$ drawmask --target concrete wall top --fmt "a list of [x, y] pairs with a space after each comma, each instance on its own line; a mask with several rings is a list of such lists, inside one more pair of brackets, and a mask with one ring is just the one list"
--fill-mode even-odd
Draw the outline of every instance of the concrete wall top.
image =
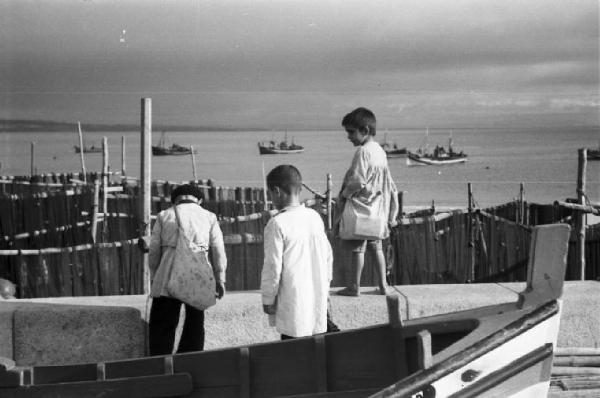
[[[67, 339], [56, 339], [53, 328], [73, 328], [73, 324], [55, 321], [70, 314], [71, 318], [86, 317], [88, 323], [98, 322], [98, 329], [114, 330], [119, 323], [134, 320], [128, 329], [144, 335], [143, 321], [147, 321], [150, 304], [148, 297], [143, 295], [129, 296], [74, 297], [21, 300], [10, 300], [0, 303], [0, 348], [8, 341], [23, 341], [22, 347], [29, 343], [38, 345], [74, 342], [79, 338], [76, 331]], [[496, 284], [464, 284], [395, 286], [389, 293], [399, 295], [403, 319], [410, 319], [463, 310], [483, 306], [516, 301], [518, 294], [524, 287], [524, 283], [500, 283]], [[211, 349], [249, 344], [280, 339], [279, 335], [268, 324], [266, 316], [262, 312], [261, 299], [258, 291], [243, 292], [228, 292], [224, 298], [206, 312], [206, 349]], [[600, 282], [595, 281], [565, 282], [558, 346], [600, 347]], [[375, 287], [363, 287], [359, 298], [336, 296], [332, 288], [331, 301], [334, 321], [343, 329], [355, 328], [387, 322], [386, 297], [375, 294]], [[100, 308], [130, 308], [136, 315], [122, 313], [119, 317], [111, 319], [111, 314]], [[19, 357], [20, 345], [12, 354], [8, 348], [1, 352], [0, 356]], [[18, 308], [21, 312], [19, 317], [14, 316], [14, 326], [6, 324]], [[89, 316], [89, 306], [93, 306], [97, 317]], [[43, 311], [36, 303], [52, 304]], [[143, 338], [123, 343], [139, 345]], [[42, 341], [36, 335], [45, 335], [50, 337]], [[119, 339], [118, 334], [113, 334], [114, 339]]]

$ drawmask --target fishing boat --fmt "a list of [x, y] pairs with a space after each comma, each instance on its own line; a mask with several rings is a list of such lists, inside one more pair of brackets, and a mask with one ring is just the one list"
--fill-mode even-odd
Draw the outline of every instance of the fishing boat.
[[502, 304], [411, 320], [402, 320], [398, 295], [387, 295], [389, 323], [368, 327], [289, 340], [215, 350], [94, 363], [53, 366], [16, 367], [9, 363], [0, 364], [0, 396], [4, 398], [31, 397], [248, 397], [318, 397], [322, 398], [363, 397], [546, 397], [549, 387], [554, 349], [558, 333], [568, 240], [570, 229], [566, 223], [533, 227], [527, 285], [516, 302]]
[[288, 143], [287, 132], [286, 132], [284, 141], [277, 142], [274, 140], [259, 142], [258, 145], [260, 155], [267, 154], [293, 154], [300, 153], [304, 151], [304, 147], [299, 145], [295, 144], [293, 138], [292, 139], [291, 143]]
[[380, 145], [385, 152], [387, 158], [393, 158], [406, 157], [407, 153], [407, 147], [398, 147], [397, 143], [392, 143], [388, 142], [387, 137], [387, 133], [384, 134], [384, 141]]
[[596, 148], [588, 148], [587, 151], [587, 160], [591, 160], [595, 161], [596, 160], [600, 160], [600, 143], [599, 146]]
[[168, 146], [166, 142], [166, 134], [163, 130], [161, 137], [157, 146], [152, 146], [152, 154], [155, 156], [181, 155], [191, 155], [192, 151], [191, 147], [187, 147], [174, 143]]
[[83, 146], [83, 153], [97, 153], [102, 152], [102, 147], [98, 146], [95, 146], [93, 143], [91, 146], [87, 146], [83, 144], [83, 135], [80, 121], [77, 121], [79, 138], [80, 145], [74, 145], [75, 154], [76, 153], [81, 153], [81, 149]]
[[[98, 147], [93, 144], [90, 146], [84, 146], [83, 151], [85, 153], [97, 153], [102, 152], [102, 148], [100, 147]], [[81, 153], [81, 149], [80, 146], [76, 145], [74, 145], [75, 154], [76, 153]]]
[[408, 151], [407, 158], [407, 165], [411, 166], [418, 165], [447, 165], [463, 163], [467, 161], [467, 156], [463, 151], [457, 152], [454, 149], [452, 143], [452, 135], [450, 135], [447, 149], [437, 144], [433, 151], [429, 152], [427, 146], [428, 130], [427, 130], [425, 142], [418, 150], [414, 152]]

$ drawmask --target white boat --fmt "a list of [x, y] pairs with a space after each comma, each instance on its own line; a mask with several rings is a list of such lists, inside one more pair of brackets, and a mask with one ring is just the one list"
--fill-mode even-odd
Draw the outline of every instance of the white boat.
[[463, 163], [467, 161], [467, 156], [463, 151], [457, 152], [455, 151], [452, 144], [452, 135], [450, 135], [447, 149], [437, 144], [432, 152], [429, 152], [427, 148], [427, 143], [429, 130], [427, 129], [425, 144], [420, 147], [417, 151], [413, 152], [409, 151], [407, 155], [407, 165], [411, 166], [420, 165], [437, 165], [435, 166], [458, 164]]

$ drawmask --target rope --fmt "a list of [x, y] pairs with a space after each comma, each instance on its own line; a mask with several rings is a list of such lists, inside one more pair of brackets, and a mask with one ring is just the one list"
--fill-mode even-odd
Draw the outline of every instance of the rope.
[[317, 197], [321, 199], [326, 199], [327, 197], [328, 191], [327, 191], [323, 194], [317, 192], [304, 183], [302, 183], [302, 186], [308, 190], [310, 192]]

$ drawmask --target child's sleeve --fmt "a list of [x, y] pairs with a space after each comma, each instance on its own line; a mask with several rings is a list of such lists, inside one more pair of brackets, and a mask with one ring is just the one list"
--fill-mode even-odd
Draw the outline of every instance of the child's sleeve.
[[280, 229], [272, 219], [265, 228], [264, 233], [264, 261], [261, 276], [261, 285], [262, 301], [263, 305], [271, 305], [275, 303], [281, 276], [283, 257], [283, 237]]
[[345, 198], [349, 198], [364, 189], [367, 183], [369, 172], [369, 157], [366, 151], [359, 149], [356, 152], [353, 158], [352, 163], [344, 179], [344, 187], [341, 192], [341, 195]]

